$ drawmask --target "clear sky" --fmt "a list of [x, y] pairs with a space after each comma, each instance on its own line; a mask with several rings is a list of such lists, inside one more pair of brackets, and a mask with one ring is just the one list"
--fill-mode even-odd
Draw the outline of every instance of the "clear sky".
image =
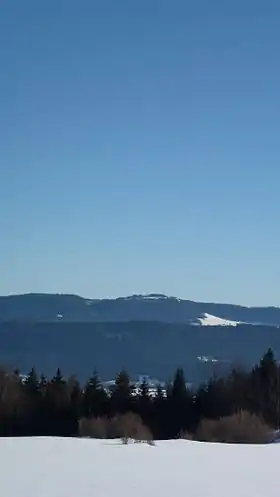
[[89, 297], [115, 296], [146, 292], [160, 292], [196, 300], [225, 301], [247, 304], [280, 305], [280, 160], [280, 0], [210, 0], [2, 0], [0, 11], [0, 294], [31, 292], [59, 292], [76, 293]]

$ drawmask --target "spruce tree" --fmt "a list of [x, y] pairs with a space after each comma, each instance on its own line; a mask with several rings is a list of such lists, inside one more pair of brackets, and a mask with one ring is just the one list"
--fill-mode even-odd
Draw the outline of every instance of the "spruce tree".
[[58, 367], [56, 373], [48, 384], [47, 389], [46, 396], [47, 394], [49, 404], [53, 406], [60, 411], [64, 409], [69, 405], [70, 399], [69, 391], [68, 386], [61, 372], [62, 371]]
[[53, 385], [58, 385], [60, 386], [65, 384], [65, 381], [61, 372], [60, 368], [57, 368], [57, 370], [55, 376], [51, 379]]
[[146, 379], [144, 378], [140, 386], [140, 391], [138, 397], [139, 410], [141, 415], [144, 419], [150, 414], [151, 404], [150, 390], [149, 385]]
[[70, 408], [73, 412], [73, 417], [74, 415], [77, 419], [81, 416], [82, 398], [82, 391], [79, 382], [74, 374], [68, 380], [68, 387], [70, 398], [70, 403], [71, 407]]
[[40, 406], [41, 399], [38, 376], [34, 367], [27, 376], [22, 385], [23, 390], [26, 397], [27, 402], [26, 406], [27, 406], [25, 425], [27, 432], [26, 434], [40, 434], [41, 404]]
[[279, 427], [280, 419], [280, 383], [279, 368], [273, 352], [271, 348], [269, 348], [262, 358], [258, 368], [260, 380], [260, 391], [258, 395], [261, 400], [261, 410], [267, 422]]
[[157, 383], [156, 391], [155, 400], [159, 402], [162, 402], [164, 398], [163, 388], [162, 387], [160, 383], [158, 385]]
[[150, 398], [149, 391], [149, 384], [146, 379], [145, 377], [141, 383], [140, 388], [140, 397], [143, 398]]
[[182, 368], [178, 368], [176, 371], [173, 384], [172, 387], [171, 396], [173, 401], [178, 402], [185, 402], [187, 398], [187, 393], [186, 382], [184, 372]]
[[96, 371], [95, 370], [93, 374], [86, 384], [84, 391], [83, 400], [83, 414], [87, 417], [98, 417], [104, 415], [107, 409], [108, 397], [106, 392], [104, 388]]
[[131, 385], [130, 378], [128, 374], [125, 370], [121, 370], [116, 376], [115, 383], [112, 389], [111, 402], [113, 412], [124, 413], [131, 409], [132, 405], [132, 396], [133, 386]]
[[174, 380], [172, 386], [171, 395], [169, 400], [171, 415], [173, 419], [173, 423], [174, 429], [173, 436], [177, 437], [183, 431], [187, 428], [187, 424], [188, 412], [190, 406], [189, 401], [188, 403], [189, 398], [186, 386], [186, 382], [184, 372], [182, 368], [178, 368], [175, 373]]
[[38, 398], [40, 393], [39, 383], [37, 374], [35, 368], [33, 367], [24, 382], [24, 390], [30, 401], [34, 403], [38, 402]]
[[41, 393], [41, 395], [44, 395], [46, 391], [47, 385], [47, 380], [46, 376], [42, 373], [40, 376], [39, 383], [39, 389]]

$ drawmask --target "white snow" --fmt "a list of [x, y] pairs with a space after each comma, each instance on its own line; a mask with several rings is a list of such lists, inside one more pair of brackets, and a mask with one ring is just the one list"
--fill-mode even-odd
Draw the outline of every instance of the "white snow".
[[135, 294], [131, 297], [141, 300], [165, 300], [169, 298], [166, 295], [162, 294], [155, 294], [151, 293], [153, 294]]
[[199, 443], [182, 440], [157, 442], [154, 447], [144, 444], [121, 445], [119, 441], [105, 441], [85, 439], [32, 438], [0, 439], [1, 474], [0, 483], [0, 497], [171, 497], [275, 497], [279, 497], [279, 480], [278, 475], [280, 452], [280, 445], [276, 444], [255, 446], [214, 444]]
[[213, 363], [217, 363], [218, 361], [218, 359], [206, 356], [197, 356], [197, 359], [202, 362], [207, 363], [209, 362]]
[[181, 302], [181, 299], [172, 296], [168, 296], [164, 294], [159, 294], [152, 293], [148, 294], [134, 294], [130, 296], [124, 297], [124, 300], [158, 300], [174, 300], [178, 302]]
[[204, 313], [198, 320], [202, 326], [236, 326], [242, 322], [237, 321], [233, 321], [224, 319], [207, 313]]

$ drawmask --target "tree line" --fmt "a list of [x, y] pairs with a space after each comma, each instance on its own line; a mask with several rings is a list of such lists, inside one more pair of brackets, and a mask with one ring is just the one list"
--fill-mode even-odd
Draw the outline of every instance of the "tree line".
[[224, 377], [213, 376], [209, 381], [195, 389], [187, 388], [183, 368], [176, 369], [173, 380], [167, 384], [165, 389], [158, 385], [155, 395], [151, 397], [148, 383], [144, 380], [137, 395], [127, 372], [123, 370], [116, 376], [114, 385], [108, 389], [105, 389], [96, 371], [88, 380], [85, 385], [81, 385], [76, 377], [72, 376], [66, 379], [58, 368], [53, 378], [47, 379], [43, 374], [39, 376], [34, 367], [24, 379], [18, 371], [8, 372], [3, 369], [0, 373], [0, 436], [78, 436], [80, 420], [101, 419], [112, 419], [118, 415], [133, 413], [139, 417], [150, 431], [154, 439], [163, 439], [176, 438], [186, 432], [193, 434], [202, 420], [216, 420], [243, 411], [259, 416], [270, 428], [279, 428], [280, 420], [280, 368], [270, 348], [263, 356], [258, 364], [249, 372], [234, 369]]

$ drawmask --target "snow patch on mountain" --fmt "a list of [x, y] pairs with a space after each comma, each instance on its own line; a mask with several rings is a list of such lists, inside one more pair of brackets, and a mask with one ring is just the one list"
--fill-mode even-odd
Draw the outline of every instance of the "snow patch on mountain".
[[200, 362], [209, 363], [217, 363], [219, 362], [218, 359], [214, 358], [215, 357], [201, 356], [197, 356], [197, 358]]
[[234, 327], [242, 323], [239, 321], [234, 321], [225, 319], [206, 313], [205, 312], [202, 316], [198, 318], [199, 324], [203, 326], [234, 326]]
[[161, 294], [151, 293], [149, 294], [133, 294], [133, 295], [122, 298], [120, 299], [129, 300], [140, 300], [144, 301], [149, 300], [155, 301], [170, 300], [174, 300], [178, 302], [181, 302], [181, 299], [172, 296], [168, 296], [164, 294]]

